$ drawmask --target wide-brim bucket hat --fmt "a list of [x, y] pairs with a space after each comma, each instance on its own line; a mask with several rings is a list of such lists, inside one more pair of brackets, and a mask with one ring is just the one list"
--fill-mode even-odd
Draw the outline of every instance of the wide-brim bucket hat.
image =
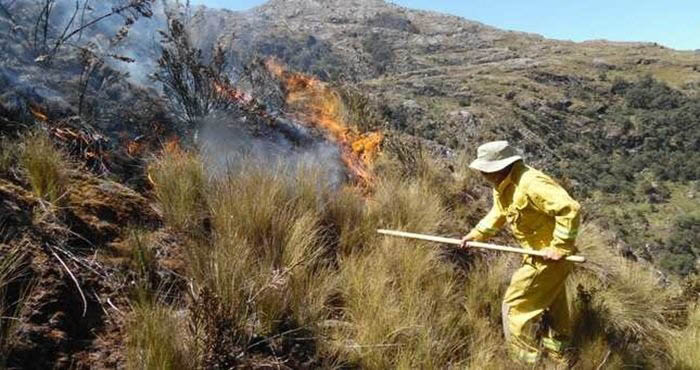
[[482, 144], [477, 150], [477, 158], [468, 166], [471, 168], [483, 172], [490, 173], [500, 171], [518, 160], [522, 160], [522, 158], [512, 146], [511, 147], [507, 141], [496, 141]]

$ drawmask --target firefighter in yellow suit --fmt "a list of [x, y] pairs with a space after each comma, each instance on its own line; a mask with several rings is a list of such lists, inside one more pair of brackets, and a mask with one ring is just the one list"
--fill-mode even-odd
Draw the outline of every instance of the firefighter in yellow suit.
[[[463, 242], [472, 241], [483, 241], [494, 235], [508, 222], [513, 235], [523, 248], [545, 251], [546, 257], [525, 257], [522, 265], [513, 275], [503, 300], [503, 318], [505, 335], [512, 355], [522, 362], [533, 364], [539, 362], [542, 348], [548, 356], [558, 362], [565, 361], [564, 352], [567, 348], [572, 329], [572, 323], [566, 295], [565, 281], [573, 266], [562, 258], [576, 253], [575, 242], [580, 221], [580, 205], [559, 185], [545, 174], [524, 164], [522, 159], [506, 141], [498, 141], [484, 144], [478, 148], [477, 159], [470, 164], [471, 168], [480, 172], [493, 185], [493, 206], [489, 213], [463, 238]], [[549, 330], [541, 339], [541, 346], [536, 342], [534, 325], [545, 311], [549, 320]]]

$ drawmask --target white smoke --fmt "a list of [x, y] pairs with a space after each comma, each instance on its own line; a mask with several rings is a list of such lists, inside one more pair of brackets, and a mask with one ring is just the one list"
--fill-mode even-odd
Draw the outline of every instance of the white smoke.
[[293, 128], [299, 131], [298, 135], [307, 137], [308, 142], [303, 144], [295, 143], [279, 132], [269, 133], [264, 136], [252, 136], [245, 127], [245, 122], [239, 119], [232, 120], [219, 114], [211, 114], [203, 120], [196, 140], [202, 154], [208, 170], [211, 176], [220, 176], [236, 172], [245, 166], [258, 165], [272, 168], [292, 174], [301, 168], [312, 168], [322, 172], [320, 178], [327, 183], [321, 185], [334, 188], [346, 181], [347, 175], [343, 165], [338, 147], [324, 140], [314, 139], [300, 127]]

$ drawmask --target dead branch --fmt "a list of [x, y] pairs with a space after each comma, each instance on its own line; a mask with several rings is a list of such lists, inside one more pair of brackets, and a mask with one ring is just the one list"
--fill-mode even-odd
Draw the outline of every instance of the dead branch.
[[7, 8], [3, 3], [0, 3], [0, 11], [14, 24], [16, 24], [14, 18], [10, 12]]
[[83, 302], [83, 312], [82, 317], [85, 317], [87, 312], [87, 301], [85, 296], [76, 277], [60, 257], [57, 253], [55, 253], [52, 246], [48, 245], [47, 246], [52, 254], [60, 263], [70, 276], [75, 284], [80, 294], [81, 298]]
[[76, 0], [75, 5], [75, 10], [65, 25], [63, 25], [61, 33], [53, 39], [51, 49], [48, 44], [51, 38], [50, 33], [52, 27], [51, 22], [51, 14], [55, 7], [56, 0], [44, 0], [42, 7], [35, 24], [34, 33], [34, 47], [40, 55], [37, 60], [42, 62], [45, 65], [50, 65], [52, 61], [62, 46], [68, 45], [70, 40], [76, 36], [80, 40], [84, 31], [104, 20], [114, 16], [119, 15], [125, 18], [127, 26], [133, 24], [134, 20], [142, 17], [149, 18], [153, 15], [151, 4], [155, 0], [130, 0], [125, 4], [120, 6], [114, 7], [108, 12], [88, 21], [85, 20], [85, 15], [89, 0], [84, 0], [82, 7], [82, 13], [80, 17], [80, 23], [76, 26], [76, 20], [81, 12], [80, 0]]
[[601, 362], [596, 369], [597, 370], [598, 370], [602, 369], [604, 365], [605, 365], [608, 360], [608, 359], [612, 352], [609, 349]]
[[119, 310], [111, 301], [108, 297], [106, 301], [108, 305], [120, 314], [123, 315], [125, 315], [123, 311]]
[[161, 83], [163, 87], [164, 94], [172, 111], [185, 126], [183, 131], [187, 131], [203, 117], [217, 110], [227, 110], [236, 106], [235, 99], [230, 99], [228, 92], [233, 90], [231, 81], [226, 71], [227, 67], [225, 51], [221, 45], [216, 46], [213, 51], [213, 56], [210, 61], [205, 61], [201, 50], [193, 46], [186, 25], [186, 21], [178, 18], [172, 14], [168, 14], [168, 30], [160, 32], [162, 49], [161, 56], [158, 61], [159, 68], [158, 72], [154, 74], [153, 79]]

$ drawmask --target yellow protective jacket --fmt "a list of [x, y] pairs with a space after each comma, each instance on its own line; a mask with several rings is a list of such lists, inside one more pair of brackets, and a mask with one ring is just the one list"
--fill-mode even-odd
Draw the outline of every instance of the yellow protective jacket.
[[553, 247], [560, 253], [564, 255], [570, 255], [575, 253], [574, 241], [577, 235], [580, 222], [580, 205], [559, 185], [547, 175], [520, 162], [516, 162], [512, 168], [510, 174], [493, 190], [493, 205], [491, 210], [477, 225], [474, 230], [479, 238], [484, 239], [497, 233], [507, 220], [510, 225], [513, 235], [524, 248], [539, 250], [548, 247]]

